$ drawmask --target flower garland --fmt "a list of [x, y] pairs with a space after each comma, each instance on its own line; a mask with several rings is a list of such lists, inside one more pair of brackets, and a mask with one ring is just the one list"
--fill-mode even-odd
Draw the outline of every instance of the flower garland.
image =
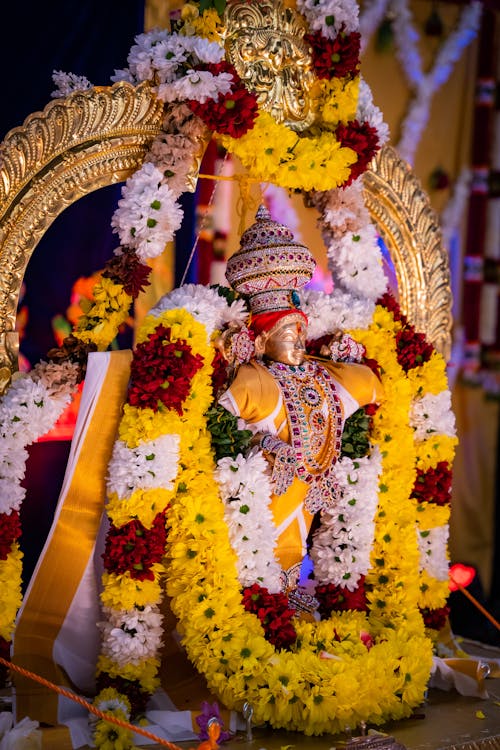
[[[365, 719], [377, 724], [408, 714], [422, 698], [429, 673], [430, 651], [417, 608], [418, 593], [414, 573], [418, 550], [413, 527], [416, 502], [408, 504], [412, 482], [381, 438], [381, 421], [396, 437], [394, 445], [411, 445], [404, 414], [394, 401], [394, 417], [385, 406], [374, 418], [373, 446], [381, 444], [382, 472], [373, 532], [358, 535], [356, 550], [369, 550], [371, 563], [355, 573], [366, 594], [363, 612], [344, 608], [317, 624], [297, 622], [285, 643], [274, 640], [265, 620], [279, 611], [282, 624], [290, 623], [290, 611], [276, 590], [277, 568], [272, 556], [273, 538], [261, 539], [260, 563], [254, 571], [241, 553], [241, 542], [230, 516], [246, 516], [242, 499], [229, 513], [220, 496], [224, 463], [219, 462], [219, 485], [213, 473], [215, 465], [205, 415], [211, 403], [214, 352], [209, 342], [214, 331], [247, 317], [242, 303], [227, 304], [216, 292], [190, 287], [168, 296], [147, 319], [139, 338], [134, 395], [126, 407], [110, 469], [108, 514], [112, 525], [105, 552], [103, 647], [98, 666], [100, 692], [95, 704], [125, 718], [139, 715], [149, 694], [156, 689], [162, 633], [159, 605], [162, 595], [160, 580], [168, 572], [167, 589], [183, 629], [186, 651], [229, 707], [240, 707], [244, 699], [253, 703], [256, 719], [312, 733], [336, 731]], [[305, 295], [317, 337], [321, 324], [320, 308], [328, 312], [325, 333], [341, 327], [363, 328], [368, 357], [385, 360], [387, 382], [404, 396], [407, 382], [394, 363], [390, 333], [381, 346], [380, 321], [388, 322], [382, 311], [369, 331], [377, 296], [385, 289], [374, 233], [360, 202], [361, 186], [358, 177], [388, 133], [357, 70], [357, 7], [347, 3], [322, 2], [319, 15], [308, 0], [296, 4], [309, 22], [322, 105], [320, 134], [298, 137], [255, 108], [252, 97], [223, 59], [221, 16], [212, 7], [202, 13], [192, 4], [173, 32], [157, 31], [138, 37], [126, 71], [118, 71], [114, 80], [151, 81], [165, 104], [164, 128], [140, 170], [128, 180], [112, 224], [121, 241], [76, 329], [46, 367], [64, 370], [70, 359], [80, 365], [79, 375], [65, 380], [71, 386], [81, 376], [88, 351], [107, 348], [139, 290], [147, 283], [147, 259], [159, 254], [183, 218], [177, 199], [186, 188], [189, 166], [207, 127], [220, 134], [225, 147], [253, 159], [252, 137], [265, 131], [272, 147], [256, 177], [287, 187], [324, 191], [311, 196], [321, 212], [331, 268], [342, 279], [332, 298]], [[141, 379], [141, 355], [156, 365], [162, 358], [160, 331], [167, 338], [164, 389], [156, 378], [145, 391]], [[99, 722], [94, 739], [98, 747], [130, 744], [130, 735]], [[345, 203], [344, 219], [351, 235], [346, 243], [332, 223], [335, 203]], [[88, 87], [88, 81], [58, 73], [59, 93]], [[185, 390], [175, 393], [167, 372], [173, 362]], [[392, 507], [400, 509], [399, 524], [387, 521], [389, 487]], [[325, 63], [326, 48], [344, 63], [335, 69]], [[367, 695], [364, 677], [367, 669], [373, 676], [374, 694]], [[411, 551], [403, 565], [398, 552], [399, 544]], [[343, 258], [337, 262], [337, 243], [344, 242]], [[349, 215], [346, 196], [357, 205]], [[434, 605], [431, 585], [425, 599]], [[347, 185], [341, 197], [333, 187]], [[349, 45], [342, 46], [342, 35], [348, 33]], [[14, 521], [10, 533], [13, 540], [17, 533]], [[13, 576], [6, 588], [11, 597]], [[208, 112], [217, 112], [207, 123]]]
[[[184, 309], [165, 309], [146, 321], [136, 354], [139, 361], [144, 355], [141, 343], [170, 328], [164, 348], [188, 340], [193, 354], [203, 358], [201, 369], [192, 376], [190, 393], [168, 410], [160, 398], [157, 408], [126, 405], [119, 436], [135, 455], [144, 440], [145, 449], [165, 431], [179, 446], [179, 459], [172, 458], [169, 466], [178, 468], [173, 489], [165, 490], [160, 502], [155, 490], [129, 486], [126, 497], [111, 497], [110, 517], [113, 524], [122, 523], [124, 539], [130, 539], [129, 525], [134, 518], [153, 531], [155, 514], [165, 514], [167, 529], [165, 562], [145, 556], [138, 576], [136, 557], [122, 554], [119, 572], [106, 571], [102, 598], [109, 615], [99, 662], [100, 684], [108, 697], [111, 686], [119, 693], [127, 687], [144, 702], [157, 683], [159, 641], [156, 618], [152, 623], [154, 648], [147, 652], [140, 644], [148, 641], [140, 612], [157, 607], [162, 595], [158, 577], [166, 575], [166, 586], [188, 656], [207, 679], [210, 687], [227, 707], [240, 709], [244, 700], [253, 705], [255, 720], [312, 734], [340, 731], [363, 720], [378, 724], [408, 715], [423, 698], [430, 672], [432, 643], [425, 633], [420, 607], [438, 610], [436, 588], [429, 587], [423, 601], [416, 525], [420, 518], [417, 502], [411, 498], [421, 451], [409, 419], [414, 394], [432, 373], [440, 369], [439, 387], [445, 371], [435, 352], [411, 369], [412, 381], [403, 366], [411, 357], [406, 349], [422, 350], [420, 336], [404, 337], [403, 353], [397, 342], [405, 324], [385, 307], [377, 306], [371, 327], [352, 333], [366, 347], [366, 357], [379, 363], [388, 398], [372, 417], [371, 452], [366, 459], [341, 459], [336, 472], [343, 477], [345, 507], [351, 512], [354, 534], [343, 560], [324, 564], [318, 552], [318, 589], [337, 586], [337, 606], [318, 624], [297, 620], [278, 588], [273, 532], [261, 535], [270, 490], [262, 455], [219, 459], [216, 469], [207, 431], [207, 412], [212, 401], [213, 351], [208, 343], [213, 332]], [[327, 549], [324, 538], [343, 537], [338, 528], [340, 513], [333, 519], [323, 518], [317, 547]], [[201, 311], [207, 290], [199, 289], [200, 302], [195, 305], [196, 289], [174, 291], [175, 300]], [[433, 419], [433, 431], [451, 422], [445, 404], [441, 404], [441, 420]], [[348, 564], [354, 549], [362, 558], [358, 568]], [[363, 678], [369, 668], [373, 680], [368, 694]], [[363, 513], [357, 513], [355, 497], [363, 498]], [[255, 565], [250, 564], [253, 549], [258, 549]], [[401, 448], [409, 460], [401, 466]], [[170, 308], [169, 294], [161, 307]]]

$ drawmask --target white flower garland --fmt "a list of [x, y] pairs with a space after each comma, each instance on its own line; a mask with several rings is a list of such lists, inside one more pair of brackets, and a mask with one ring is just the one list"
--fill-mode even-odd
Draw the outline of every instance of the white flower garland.
[[78, 366], [67, 363], [60, 365], [41, 362], [29, 373], [18, 376], [5, 394], [0, 404], [0, 493], [0, 512], [9, 514], [14, 510], [19, 510], [27, 491], [20, 485], [25, 473], [28, 454], [26, 447], [37, 440], [52, 428], [70, 402], [77, 383]]
[[225, 507], [224, 516], [229, 528], [230, 543], [237, 556], [238, 578], [243, 588], [257, 583], [273, 593], [281, 591], [281, 568], [273, 555], [277, 542], [277, 534], [270, 509], [272, 491], [268, 463], [260, 450], [245, 458], [240, 454], [235, 458], [226, 457], [218, 461], [215, 475]]
[[420, 398], [413, 401], [410, 413], [410, 423], [415, 431], [415, 439], [419, 441], [423, 441], [433, 434], [443, 434], [452, 437], [456, 435], [455, 417], [452, 411], [451, 400], [451, 391], [445, 390], [436, 395], [429, 393]]
[[157, 305], [151, 309], [150, 314], [156, 318], [169, 309], [183, 308], [190, 312], [194, 317], [206, 326], [208, 340], [216, 330], [220, 330], [227, 323], [233, 323], [239, 326], [245, 324], [248, 318], [248, 312], [245, 302], [241, 299], [235, 300], [230, 306], [218, 293], [215, 289], [193, 284], [186, 284], [161, 298]]
[[154, 440], [144, 442], [134, 448], [129, 448], [121, 439], [115, 442], [111, 459], [108, 468], [107, 490], [110, 494], [115, 493], [123, 499], [129, 497], [137, 489], [163, 488], [169, 490], [173, 488], [178, 469], [180, 436], [172, 435], [163, 435]]
[[334, 480], [340, 485], [339, 499], [334, 508], [321, 512], [321, 526], [314, 536], [311, 552], [316, 580], [321, 584], [329, 583], [346, 588], [351, 591], [355, 590], [361, 577], [367, 574], [370, 567], [370, 557], [375, 531], [374, 518], [378, 503], [379, 477], [382, 471], [382, 459], [378, 446], [372, 446], [370, 455], [353, 460], [345, 456], [335, 464], [333, 471]]
[[414, 91], [414, 98], [411, 103], [407, 114], [402, 124], [401, 135], [397, 148], [402, 158], [412, 163], [422, 133], [428, 121], [432, 96], [447, 80], [462, 52], [476, 36], [480, 21], [483, 4], [477, 1], [463, 7], [457, 29], [449, 35], [439, 50], [432, 68], [426, 75], [423, 71], [422, 60], [417, 46], [419, 37], [418, 33], [413, 25], [408, 0], [390, 0], [389, 7], [393, 15], [393, 26], [396, 43], [396, 53], [401, 63], [403, 71], [410, 86]]
[[420, 569], [424, 571], [431, 577], [443, 582], [448, 581], [449, 562], [448, 553], [449, 525], [445, 525], [424, 530], [418, 529], [417, 534], [417, 538], [420, 556]]

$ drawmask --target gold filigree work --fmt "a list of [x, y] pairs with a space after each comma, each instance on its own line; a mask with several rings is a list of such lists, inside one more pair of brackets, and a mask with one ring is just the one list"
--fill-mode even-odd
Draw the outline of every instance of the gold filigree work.
[[443, 245], [439, 221], [421, 184], [409, 166], [392, 147], [385, 146], [376, 156], [363, 178], [365, 203], [380, 234], [387, 246], [396, 272], [401, 309], [418, 331], [423, 332], [447, 360], [451, 356], [452, 299], [448, 257]]
[[97, 87], [88, 91], [76, 92], [65, 99], [54, 100], [41, 112], [32, 114], [23, 125], [9, 132], [0, 148], [0, 393], [8, 385], [11, 373], [17, 370], [18, 339], [14, 329], [19, 295], [27, 264], [35, 247], [54, 220], [68, 205], [96, 189], [125, 180], [142, 164], [146, 152], [161, 129], [164, 105], [155, 98], [147, 84], [135, 87], [127, 83], [119, 83], [112, 87]]
[[264, 0], [258, 3], [250, 4], [241, 0], [227, 4], [223, 20], [227, 29], [225, 44], [229, 58], [241, 78], [257, 96], [260, 107], [271, 114], [277, 122], [282, 122], [294, 130], [300, 131], [309, 127], [315, 119], [314, 102], [311, 91], [315, 79], [309, 47], [304, 41], [305, 25], [303, 19], [291, 8], [286, 7], [281, 0]]

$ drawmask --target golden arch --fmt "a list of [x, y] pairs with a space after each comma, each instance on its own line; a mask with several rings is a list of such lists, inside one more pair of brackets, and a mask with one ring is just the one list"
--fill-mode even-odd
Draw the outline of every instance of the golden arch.
[[[0, 391], [4, 391], [17, 368], [18, 340], [15, 330], [16, 311], [24, 274], [31, 255], [44, 233], [55, 219], [67, 206], [96, 189], [125, 180], [141, 165], [152, 142], [161, 130], [163, 107], [147, 83], [136, 86], [123, 82], [110, 87], [96, 87], [49, 103], [43, 111], [30, 115], [22, 126], [9, 132], [0, 147]], [[364, 177], [365, 199], [372, 218], [389, 249], [396, 271], [402, 310], [420, 331], [424, 331], [445, 357], [449, 356], [451, 333], [451, 296], [447, 254], [442, 246], [438, 222], [427, 197], [411, 170], [390, 147], [384, 147]]]

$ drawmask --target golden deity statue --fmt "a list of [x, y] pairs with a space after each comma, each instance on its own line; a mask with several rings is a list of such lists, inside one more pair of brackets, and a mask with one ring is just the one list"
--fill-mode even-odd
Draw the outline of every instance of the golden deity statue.
[[309, 47], [303, 38], [306, 29], [302, 17], [291, 8], [285, 7], [283, 0], [264, 0], [258, 3], [250, 4], [241, 0], [227, 4], [224, 19], [228, 31], [225, 42], [228, 56], [240, 76], [258, 96], [260, 106], [267, 111], [278, 121], [297, 131], [302, 131], [311, 125], [315, 118], [314, 103], [311, 91], [315, 79]]

